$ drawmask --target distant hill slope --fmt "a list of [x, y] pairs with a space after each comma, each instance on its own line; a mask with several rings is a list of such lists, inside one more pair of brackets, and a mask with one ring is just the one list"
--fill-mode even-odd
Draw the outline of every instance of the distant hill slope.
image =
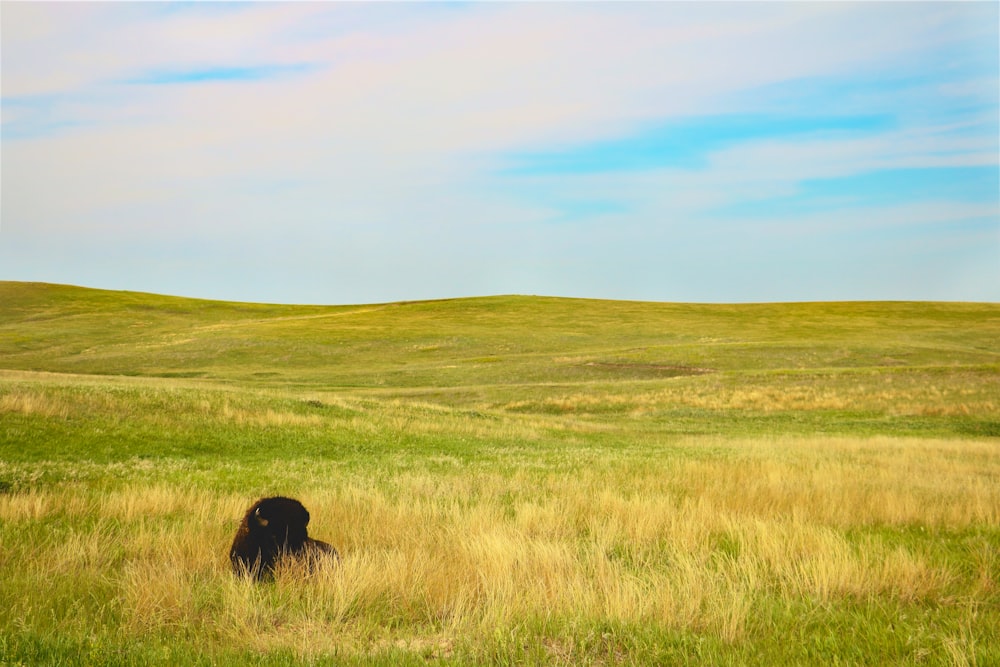
[[233, 303], [35, 283], [0, 282], [0, 368], [84, 374], [183, 377], [325, 388], [461, 386], [486, 384], [592, 382], [616, 379], [651, 380], [716, 371], [745, 372], [915, 367], [995, 369], [1000, 359], [1000, 304], [888, 302], [705, 305], [508, 296], [354, 306], [304, 306]]

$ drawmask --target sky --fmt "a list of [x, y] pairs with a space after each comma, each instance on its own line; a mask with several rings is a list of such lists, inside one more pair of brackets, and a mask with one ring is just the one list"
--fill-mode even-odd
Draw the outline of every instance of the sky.
[[0, 6], [0, 280], [37, 281], [250, 302], [341, 304], [512, 294], [681, 302], [868, 300], [1000, 301], [1000, 2], [757, 2], [59, 3], [3, 2]]

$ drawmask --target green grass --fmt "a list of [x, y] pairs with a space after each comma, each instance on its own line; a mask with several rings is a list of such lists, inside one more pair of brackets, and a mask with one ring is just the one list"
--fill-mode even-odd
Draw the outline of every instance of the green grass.
[[[943, 303], [665, 304], [514, 296], [342, 307], [236, 304], [38, 284], [0, 283], [0, 569], [0, 664], [915, 664], [1000, 664], [1000, 305]], [[257, 496], [279, 493], [301, 497], [314, 515], [312, 531], [345, 554], [341, 568], [310, 578], [291, 572], [266, 586], [242, 586], [229, 575], [225, 555], [240, 514]]]

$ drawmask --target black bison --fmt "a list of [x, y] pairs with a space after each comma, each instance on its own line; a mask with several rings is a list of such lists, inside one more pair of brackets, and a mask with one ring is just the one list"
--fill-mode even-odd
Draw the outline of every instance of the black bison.
[[230, 551], [230, 560], [237, 575], [248, 576], [258, 580], [270, 577], [273, 573], [277, 562], [283, 555], [307, 559], [312, 565], [320, 558], [340, 559], [337, 551], [328, 543], [310, 538], [307, 533], [307, 525], [310, 519], [308, 511], [298, 500], [284, 497], [268, 497], [258, 501], [248, 509], [239, 526]]

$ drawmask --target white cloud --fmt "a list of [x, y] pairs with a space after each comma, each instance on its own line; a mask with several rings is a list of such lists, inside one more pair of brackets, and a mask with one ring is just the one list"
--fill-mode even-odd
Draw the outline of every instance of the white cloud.
[[[642, 172], [512, 179], [495, 173], [509, 151], [568, 146], [633, 134], [646, 126], [686, 116], [780, 110], [782, 99], [762, 92], [785, 82], [870, 77], [934, 57], [934, 48], [996, 42], [996, 31], [979, 19], [997, 11], [979, 5], [684, 3], [473, 4], [468, 6], [301, 3], [191, 5], [6, 3], [3, 9], [3, 232], [8, 239], [99, 238], [111, 248], [116, 239], [175, 241], [178, 254], [200, 244], [206, 254], [231, 244], [267, 263], [276, 247], [296, 247], [310, 262], [291, 262], [296, 272], [318, 271], [324, 254], [359, 272], [375, 266], [386, 276], [378, 298], [394, 298], [393, 287], [423, 285], [421, 296], [462, 274], [469, 289], [534, 292], [525, 276], [563, 287], [601, 282], [585, 275], [589, 265], [626, 274], [635, 245], [698, 247], [701, 237], [680, 238], [694, 218], [716, 206], [790, 194], [803, 179], [841, 176], [879, 168], [997, 164], [996, 147], [966, 127], [976, 118], [939, 118], [867, 136], [751, 141], [719, 148], [700, 170], [661, 169]], [[279, 69], [256, 80], [137, 85], [150, 73], [307, 64], [304, 70]], [[605, 212], [568, 228], [552, 227], [561, 199], [624, 202], [625, 213]], [[933, 80], [921, 85], [954, 96], [978, 99], [996, 77], [979, 73], [972, 79]], [[645, 279], [620, 277], [624, 296]], [[876, 113], [898, 112], [888, 92]], [[987, 98], [982, 116], [989, 122], [997, 113]], [[640, 274], [657, 276], [651, 256]], [[127, 258], [131, 250], [123, 246], [108, 251]], [[523, 197], [525, 188], [545, 196]]]

